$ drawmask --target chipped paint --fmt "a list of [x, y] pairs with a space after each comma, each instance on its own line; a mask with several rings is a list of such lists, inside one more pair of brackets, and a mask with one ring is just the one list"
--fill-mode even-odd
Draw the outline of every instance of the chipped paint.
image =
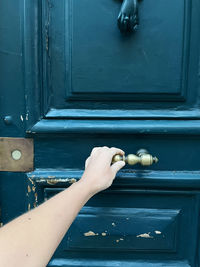
[[28, 176], [29, 181], [32, 183], [33, 186], [34, 184], [33, 180], [29, 177]]
[[121, 241], [124, 241], [124, 239], [122, 238], [120, 238], [115, 241], [118, 243]]
[[21, 114], [20, 118], [23, 123], [23, 121], [24, 119], [22, 115]]
[[28, 120], [29, 116], [28, 112], [26, 115], [26, 120]]
[[152, 238], [154, 237], [150, 236], [150, 232], [148, 233], [140, 234], [135, 237], [148, 238]]
[[69, 183], [73, 184], [73, 183], [77, 182], [77, 179], [73, 178], [71, 178], [70, 180], [69, 178]]
[[127, 217], [126, 220], [127, 220], [131, 219]]
[[54, 179], [47, 179], [47, 184], [52, 185], [54, 185], [59, 182]]
[[37, 203], [38, 201], [38, 197], [37, 192], [34, 194], [35, 198], [35, 202]]
[[114, 227], [117, 225], [113, 222], [112, 225]]
[[94, 231], [89, 231], [85, 233], [84, 232], [84, 236], [88, 236], [86, 237], [91, 236], [95, 236], [100, 234], [96, 233], [92, 232]]
[[101, 233], [102, 236], [106, 236], [107, 234], [104, 232]]
[[163, 233], [162, 232], [157, 230], [154, 232], [159, 235]]
[[28, 193], [32, 192], [31, 191], [31, 188], [28, 184]]
[[[72, 178], [67, 178], [61, 179], [63, 178], [56, 179], [52, 179], [46, 178], [48, 179], [42, 178], [41, 178], [36, 181], [40, 183], [41, 183], [45, 182], [43, 183], [47, 183], [53, 185], [57, 183], [65, 183], [67, 182], [71, 184], [75, 183], [77, 180], [78, 179]], [[49, 176], [47, 177], [52, 177], [50, 176]]]
[[28, 205], [28, 210], [32, 209], [30, 207], [30, 202]]
[[56, 177], [54, 176], [48, 176], [48, 178], [52, 179]]
[[1, 221], [0, 224], [0, 228], [3, 227], [3, 223]]
[[36, 188], [35, 186], [32, 186], [32, 191], [35, 192]]
[[43, 178], [38, 179], [37, 182], [41, 183], [39, 182], [43, 183], [41, 182], [46, 182], [47, 180]]

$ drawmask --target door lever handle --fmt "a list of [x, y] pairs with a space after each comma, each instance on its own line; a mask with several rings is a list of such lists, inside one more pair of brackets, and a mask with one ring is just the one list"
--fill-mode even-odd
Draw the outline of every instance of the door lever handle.
[[158, 162], [158, 158], [157, 157], [153, 157], [152, 155], [148, 153], [148, 151], [144, 149], [140, 149], [136, 154], [130, 154], [126, 156], [122, 156], [118, 154], [115, 155], [112, 160], [112, 163], [114, 163], [121, 160], [125, 161], [126, 163], [130, 165], [134, 165], [138, 163], [139, 163], [143, 166], [149, 166], [153, 164]]

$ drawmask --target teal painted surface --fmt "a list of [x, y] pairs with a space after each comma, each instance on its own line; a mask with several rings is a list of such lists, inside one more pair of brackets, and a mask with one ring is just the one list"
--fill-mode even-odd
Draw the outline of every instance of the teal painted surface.
[[[84, 167], [84, 161], [94, 146], [118, 146], [125, 150], [126, 154], [134, 153], [141, 148], [147, 148], [151, 153], [159, 158], [159, 164], [149, 167], [127, 166], [119, 173], [112, 187], [92, 198], [82, 210], [60, 245], [49, 265], [53, 267], [63, 266], [158, 266], [185, 266], [200, 267], [199, 255], [200, 173], [199, 149], [200, 145], [199, 81], [200, 29], [200, 5], [198, 0], [159, 1], [155, 4], [153, 0], [139, 2], [140, 23], [137, 31], [128, 36], [122, 35], [117, 27], [117, 19], [122, 1], [62, 0], [37, 1], [25, 0], [2, 0], [0, 4], [0, 112], [1, 116], [0, 125], [1, 136], [34, 138], [34, 171], [30, 173], [0, 173], [0, 201], [1, 213], [0, 222], [5, 223], [56, 194], [80, 178]], [[94, 236], [84, 236], [89, 231], [99, 234]], [[5, 116], [11, 116], [11, 123], [5, 123]]]

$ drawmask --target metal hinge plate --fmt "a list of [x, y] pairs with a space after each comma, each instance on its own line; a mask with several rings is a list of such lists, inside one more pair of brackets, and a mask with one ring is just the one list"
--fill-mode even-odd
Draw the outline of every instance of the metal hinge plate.
[[34, 154], [33, 143], [33, 139], [29, 138], [16, 138], [0, 137], [0, 171], [19, 172], [24, 172], [33, 171], [34, 167]]

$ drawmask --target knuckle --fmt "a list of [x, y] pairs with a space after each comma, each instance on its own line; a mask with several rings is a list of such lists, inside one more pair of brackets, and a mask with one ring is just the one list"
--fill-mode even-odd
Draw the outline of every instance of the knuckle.
[[92, 153], [98, 150], [99, 148], [100, 147], [95, 147], [92, 149]]
[[115, 147], [111, 147], [111, 150], [119, 150]]

